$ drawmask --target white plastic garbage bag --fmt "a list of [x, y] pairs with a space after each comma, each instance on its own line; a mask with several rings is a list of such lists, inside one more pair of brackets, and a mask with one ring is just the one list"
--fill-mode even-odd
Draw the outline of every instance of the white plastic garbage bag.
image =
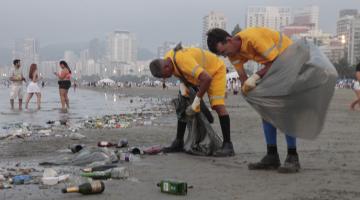
[[244, 97], [256, 111], [260, 114], [262, 118], [269, 122], [286, 134], [299, 138], [310, 139], [317, 137], [322, 130], [329, 105], [335, 89], [336, 80], [338, 75], [336, 70], [327, 57], [314, 45], [304, 40], [300, 40], [287, 48], [276, 60], [268, 72], [258, 83], [256, 88]]

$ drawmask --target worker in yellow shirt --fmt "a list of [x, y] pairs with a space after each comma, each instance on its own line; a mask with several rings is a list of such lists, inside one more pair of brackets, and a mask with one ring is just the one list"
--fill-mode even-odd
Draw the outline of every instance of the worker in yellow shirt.
[[[216, 111], [218, 114], [223, 136], [223, 144], [221, 149], [214, 153], [215, 156], [223, 157], [226, 156], [233, 156], [234, 154], [233, 146], [230, 137], [230, 120], [229, 115], [225, 107], [226, 75], [226, 67], [223, 61], [214, 54], [208, 51], [203, 50], [199, 48], [185, 48], [175, 49], [166, 53], [165, 57], [162, 59], [155, 59], [150, 64], [150, 70], [153, 76], [159, 78], [169, 78], [173, 75], [179, 78], [182, 82], [180, 85], [180, 93], [184, 96], [188, 95], [187, 92], [187, 87], [185, 84], [199, 87], [192, 105], [187, 108], [186, 113], [190, 115], [195, 113], [200, 112], [200, 102], [206, 92], [209, 98], [212, 109]], [[178, 120], [177, 134], [175, 139], [170, 146], [164, 149], [167, 152], [176, 152], [183, 151], [184, 141], [184, 136], [186, 128], [186, 123]]]
[[[261, 27], [247, 28], [234, 36], [232, 36], [224, 30], [217, 28], [210, 30], [207, 34], [207, 43], [210, 51], [214, 53], [228, 58], [234, 66], [238, 73], [242, 84], [242, 91], [244, 95], [247, 95], [250, 91], [256, 87], [256, 82], [264, 76], [278, 56], [288, 47], [292, 44], [292, 40], [280, 32], [267, 28]], [[277, 134], [277, 129], [267, 121], [263, 120], [263, 128], [267, 145], [267, 153], [260, 162], [254, 163], [250, 163], [248, 166], [250, 170], [275, 169], [283, 173], [291, 173], [298, 172], [300, 168], [299, 159], [296, 148], [296, 138], [290, 136], [286, 133], [286, 138], [288, 149], [288, 154], [283, 166], [280, 166], [280, 161], [277, 149], [277, 142], [276, 138]], [[261, 69], [248, 78], [244, 69], [244, 65], [249, 59], [263, 65]]]

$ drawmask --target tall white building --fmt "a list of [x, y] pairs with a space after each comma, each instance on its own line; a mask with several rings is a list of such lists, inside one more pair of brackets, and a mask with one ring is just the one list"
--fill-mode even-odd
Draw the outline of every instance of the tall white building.
[[213, 28], [220, 28], [226, 30], [226, 25], [227, 21], [223, 13], [222, 13], [211, 11], [209, 14], [204, 17], [203, 18], [203, 26], [202, 41], [202, 45], [204, 49], [208, 49], [207, 44], [207, 35], [206, 35], [209, 30]]
[[289, 25], [291, 22], [291, 8], [289, 7], [283, 7], [261, 6], [249, 6], [247, 11], [246, 18], [246, 26], [247, 28], [252, 27], [266, 27], [274, 29], [280, 31], [282, 27]]
[[340, 12], [339, 18], [337, 21], [337, 36], [341, 37], [345, 47], [344, 50], [347, 57], [347, 60], [349, 64], [353, 65], [360, 61], [359, 37], [360, 37], [360, 23], [359, 25], [360, 15], [356, 12], [344, 12], [347, 11], [351, 11], [349, 10], [343, 10], [341, 11]]
[[57, 61], [42, 61], [40, 67], [41, 65], [41, 69], [42, 77], [53, 79], [57, 78], [56, 77], [53, 73], [59, 71], [59, 62]]
[[349, 49], [350, 49], [348, 57], [349, 57], [349, 62], [351, 65], [355, 65], [359, 63], [360, 63], [360, 17], [359, 15], [355, 18], [354, 18], [351, 31], [351, 35]]
[[298, 8], [294, 10], [293, 19], [293, 24], [297, 26], [305, 26], [311, 28], [309, 29], [315, 31], [319, 29], [319, 17], [320, 13], [319, 8], [318, 6], [307, 6], [309, 7]]
[[110, 33], [108, 37], [108, 42], [107, 46], [108, 56], [110, 62], [120, 62], [131, 63], [135, 63], [137, 59], [137, 53], [136, 40], [133, 34], [132, 34], [128, 31], [115, 31], [111, 33]]
[[67, 51], [64, 52], [64, 59], [68, 64], [71, 68], [75, 68], [76, 64], [79, 59], [77, 55], [72, 51], [67, 50]]
[[344, 45], [341, 41], [341, 38], [339, 38], [335, 37], [334, 39], [333, 37], [329, 43], [329, 44], [324, 45], [319, 47], [325, 55], [329, 58], [332, 63], [337, 63], [342, 59], [344, 58]]
[[161, 58], [165, 56], [165, 53], [172, 49], [176, 46], [176, 43], [175, 42], [171, 42], [167, 41], [165, 42], [160, 46], [158, 47], [157, 56], [159, 58]]
[[17, 40], [16, 39], [14, 48], [13, 53], [13, 59], [20, 59], [22, 64], [23, 70], [23, 72], [28, 72], [29, 68], [32, 63], [40, 64], [39, 48], [39, 44], [37, 40], [33, 38], [24, 38], [26, 39]]

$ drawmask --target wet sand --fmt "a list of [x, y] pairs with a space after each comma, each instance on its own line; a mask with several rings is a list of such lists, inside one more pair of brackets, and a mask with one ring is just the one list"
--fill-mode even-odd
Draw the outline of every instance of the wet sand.
[[[175, 154], [148, 156], [144, 157], [138, 162], [130, 163], [131, 176], [139, 181], [129, 180], [124, 181], [112, 180], [105, 182], [106, 188], [104, 193], [100, 195], [84, 196], [77, 194], [62, 194], [59, 189], [66, 185], [62, 183], [47, 189], [40, 189], [38, 185], [22, 185], [6, 190], [0, 190], [0, 200], [17, 199], [106, 199], [152, 200], [165, 199], [212, 199], [216, 200], [239, 199], [299, 200], [328, 199], [360, 199], [360, 162], [359, 158], [360, 154], [360, 112], [349, 111], [349, 105], [354, 96], [353, 92], [349, 90], [336, 90], [328, 115], [324, 130], [317, 139], [312, 141], [300, 140], [298, 147], [302, 169], [300, 173], [294, 174], [280, 174], [275, 171], [251, 171], [247, 170], [247, 163], [260, 160], [266, 150], [263, 137], [260, 118], [250, 106], [239, 96], [230, 95], [227, 101], [228, 108], [231, 119], [232, 139], [236, 153], [235, 157], [227, 158], [197, 157], [181, 153]], [[20, 163], [20, 166], [26, 166], [30, 163], [36, 163], [40, 160], [53, 157], [57, 150], [66, 148], [70, 144], [78, 142], [95, 146], [99, 140], [117, 141], [119, 138], [126, 137], [131, 145], [142, 145], [167, 144], [175, 137], [176, 123], [175, 113], [163, 117], [157, 121], [166, 121], [160, 126], [144, 126], [125, 129], [105, 130], [80, 130], [87, 137], [80, 141], [74, 141], [67, 138], [60, 138], [50, 137], [34, 139], [30, 138], [0, 141], [0, 167], [14, 167], [14, 163]], [[195, 187], [190, 189], [186, 197], [162, 194], [156, 186], [157, 182], [166, 178], [184, 180]], [[166, 91], [154, 88], [150, 89], [136, 89], [124, 89], [122, 92], [136, 96], [142, 95], [149, 96], [175, 96], [177, 91], [173, 89]], [[279, 132], [278, 147], [282, 163], [286, 155], [285, 137]], [[213, 126], [217, 132], [221, 133], [217, 118]]]

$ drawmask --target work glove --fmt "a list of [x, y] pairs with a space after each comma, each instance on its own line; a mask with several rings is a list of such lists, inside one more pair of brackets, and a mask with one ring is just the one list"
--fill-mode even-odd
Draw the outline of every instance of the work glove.
[[186, 110], [186, 115], [191, 116], [195, 115], [195, 114], [200, 112], [200, 106], [201, 98], [197, 96], [194, 99], [193, 103], [191, 104], [193, 105], [188, 106]]
[[252, 90], [256, 87], [256, 81], [262, 78], [257, 74], [256, 73], [254, 74], [247, 79], [244, 83], [244, 84], [241, 89], [243, 93], [245, 96]]
[[180, 94], [185, 97], [189, 97], [189, 91], [185, 84], [184, 83], [180, 83], [179, 88], [180, 86]]

